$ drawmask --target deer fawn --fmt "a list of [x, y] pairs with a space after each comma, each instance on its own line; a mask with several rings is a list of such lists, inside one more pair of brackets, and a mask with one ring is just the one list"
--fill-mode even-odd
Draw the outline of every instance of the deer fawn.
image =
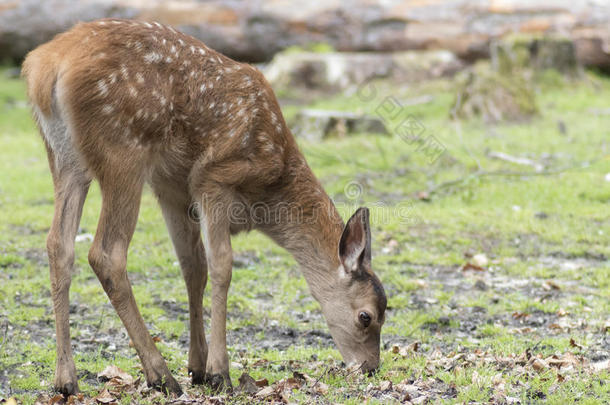
[[[380, 354], [380, 334], [387, 302], [382, 285], [371, 269], [371, 239], [368, 210], [360, 207], [344, 226], [338, 212], [307, 164], [285, 122], [273, 92], [261, 73], [250, 65], [238, 63], [210, 49], [197, 40], [158, 23], [108, 19], [80, 24], [31, 52], [22, 64], [34, 115], [45, 143], [55, 191], [55, 213], [47, 241], [53, 305], [56, 319], [57, 357], [54, 386], [65, 395], [79, 391], [69, 334], [69, 291], [74, 255], [74, 243], [89, 185], [95, 177], [100, 184], [103, 202], [98, 226], [88, 260], [133, 341], [149, 385], [180, 395], [181, 390], [154, 343], [139, 312], [126, 272], [127, 250], [136, 225], [143, 185], [148, 182], [158, 199], [187, 285], [190, 317], [190, 343], [188, 366], [194, 384], [208, 383], [215, 387], [231, 387], [226, 340], [227, 295], [232, 275], [231, 234], [252, 229], [260, 230], [295, 256], [314, 297], [318, 300], [334, 340], [346, 363], [358, 365], [366, 372], [378, 367]], [[208, 349], [204, 333], [202, 299], [209, 272], [212, 287], [211, 332]], [[193, 206], [198, 207], [199, 224], [188, 215]]]

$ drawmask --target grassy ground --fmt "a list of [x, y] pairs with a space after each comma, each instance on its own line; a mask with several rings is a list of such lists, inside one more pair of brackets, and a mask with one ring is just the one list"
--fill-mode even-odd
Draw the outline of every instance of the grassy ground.
[[[256, 400], [290, 397], [292, 401], [359, 403], [368, 398], [372, 403], [410, 400], [414, 403], [607, 403], [610, 399], [610, 183], [606, 177], [610, 170], [610, 79], [588, 74], [582, 81], [569, 82], [551, 75], [538, 88], [540, 116], [527, 123], [489, 127], [478, 121], [455, 123], [448, 118], [454, 92], [451, 82], [437, 81], [397, 89], [375, 83], [374, 96], [365, 98], [358, 92], [315, 102], [311, 107], [364, 111], [386, 117], [391, 128], [398, 128], [403, 118], [414, 116], [427, 146], [395, 136], [363, 135], [301, 145], [309, 161], [346, 218], [360, 204], [373, 208], [374, 266], [389, 295], [389, 306], [383, 334], [382, 367], [375, 376], [365, 377], [343, 371], [321, 314], [292, 258], [258, 233], [235, 237], [236, 260], [229, 300], [229, 346], [234, 386], [245, 371], [255, 379], [266, 378], [272, 387], [257, 395]], [[54, 366], [54, 326], [49, 290], [45, 240], [53, 212], [52, 186], [44, 151], [24, 101], [24, 83], [0, 73], [0, 398], [15, 397], [26, 404], [50, 397]], [[147, 191], [130, 251], [128, 270], [142, 314], [174, 374], [188, 388], [186, 361], [188, 341], [186, 292], [156, 201]], [[87, 262], [88, 241], [84, 241], [77, 243], [71, 298], [71, 325], [80, 386], [86, 398], [96, 397], [106, 385], [96, 374], [113, 364], [135, 377], [141, 377], [140, 364], [125, 332]], [[94, 234], [100, 206], [99, 190], [93, 186], [86, 204], [80, 234]], [[121, 402], [158, 402], [163, 400], [136, 382], [114, 395]], [[490, 152], [501, 152], [538, 162], [541, 170], [489, 157]], [[432, 102], [400, 110], [400, 116], [387, 116], [389, 102], [396, 108], [421, 95], [431, 95]], [[219, 399], [246, 403], [253, 400], [244, 394]], [[202, 397], [206, 388], [189, 388], [189, 395]], [[293, 116], [297, 107], [287, 106], [286, 115]], [[207, 294], [203, 306], [210, 308]]]

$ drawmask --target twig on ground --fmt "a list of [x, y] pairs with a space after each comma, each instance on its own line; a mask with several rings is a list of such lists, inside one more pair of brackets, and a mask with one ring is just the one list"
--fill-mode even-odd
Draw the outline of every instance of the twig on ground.
[[[328, 372], [330, 368], [330, 365], [328, 365], [325, 369], [323, 373], [317, 378], [312, 386], [313, 389]], [[362, 368], [362, 365], [361, 366]]]
[[464, 177], [444, 182], [434, 186], [425, 192], [430, 196], [444, 189], [453, 187], [454, 186], [458, 186], [470, 180], [478, 178], [495, 176], [514, 177], [541, 176], [546, 176], [564, 173], [571, 170], [589, 167], [597, 161], [593, 161], [591, 162], [587, 162], [576, 165], [568, 166], [563, 168], [540, 171], [525, 172], [500, 170], [496, 171], [489, 171], [479, 170]]
[[522, 165], [530, 166], [534, 168], [538, 172], [544, 171], [544, 166], [542, 164], [527, 158], [517, 157], [501, 152], [496, 152], [492, 151], [488, 153], [488, 157], [505, 161], [515, 164]]

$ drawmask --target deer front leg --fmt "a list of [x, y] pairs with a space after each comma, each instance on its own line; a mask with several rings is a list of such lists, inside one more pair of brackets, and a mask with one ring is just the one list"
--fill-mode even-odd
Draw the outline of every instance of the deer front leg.
[[[182, 391], [180, 386], [172, 376], [165, 362], [153, 341], [138, 309], [126, 271], [127, 250], [136, 225], [142, 188], [142, 183], [131, 184], [124, 182], [119, 189], [118, 183], [110, 184], [100, 181], [102, 196], [102, 210], [95, 238], [89, 254], [89, 261], [128, 333], [140, 358], [148, 384], [164, 391], [181, 395]], [[117, 175], [116, 177], [126, 179], [130, 177]]]
[[188, 368], [191, 375], [193, 384], [204, 384], [205, 372], [208, 353], [208, 349], [205, 338], [202, 301], [207, 279], [207, 264], [199, 224], [188, 216], [190, 198], [186, 196], [177, 202], [166, 193], [159, 193], [159, 199], [165, 220], [180, 264], [187, 289], [189, 305], [190, 323], [190, 338], [188, 364]]
[[212, 285], [211, 306], [211, 333], [206, 371], [206, 380], [214, 389], [232, 388], [229, 372], [229, 365], [226, 341], [227, 296], [232, 276], [232, 253], [229, 222], [226, 209], [228, 199], [218, 198], [202, 203], [202, 223], [210, 280]]

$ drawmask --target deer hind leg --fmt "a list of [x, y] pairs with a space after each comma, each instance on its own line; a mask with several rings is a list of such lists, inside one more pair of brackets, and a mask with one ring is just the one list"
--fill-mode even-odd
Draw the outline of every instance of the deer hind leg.
[[227, 296], [232, 276], [232, 252], [230, 236], [230, 221], [226, 211], [232, 200], [230, 191], [216, 186], [205, 187], [205, 195], [202, 201], [201, 220], [204, 236], [204, 243], [207, 259], [208, 269], [212, 286], [211, 303], [211, 332], [208, 357], [206, 368], [206, 380], [214, 389], [231, 388], [231, 382], [229, 374], [229, 365], [226, 341]]
[[201, 237], [201, 229], [195, 218], [189, 216], [191, 197], [186, 195], [182, 198], [177, 199], [174, 193], [167, 193], [156, 190], [169, 233], [171, 238], [180, 264], [187, 289], [189, 303], [190, 325], [190, 339], [188, 363], [188, 368], [191, 375], [193, 384], [203, 384], [205, 376], [205, 370], [208, 353], [204, 329], [202, 300], [207, 281], [207, 266], [205, 252]]
[[[49, 261], [51, 286], [51, 291], [56, 323], [56, 346], [57, 352], [54, 385], [55, 389], [65, 395], [70, 395], [78, 392], [78, 386], [75, 365], [73, 359], [70, 339], [69, 316], [69, 290], [71, 282], [71, 272], [74, 261], [74, 243], [81, 217], [83, 204], [86, 198], [91, 178], [77, 160], [71, 160], [65, 155], [57, 157], [48, 141], [46, 143], [50, 167], [53, 177], [55, 196], [55, 211], [53, 221], [47, 239], [47, 249]], [[41, 124], [45, 131], [45, 137], [55, 136], [48, 127]]]
[[79, 160], [73, 146], [65, 121], [60, 117], [56, 103], [50, 116], [45, 116], [34, 105], [34, 114], [45, 142], [50, 169], [53, 177], [55, 200], [54, 216], [47, 240], [47, 248], [50, 271], [51, 291], [56, 323], [56, 348], [57, 352], [54, 388], [66, 396], [78, 392], [78, 386], [70, 339], [69, 320], [69, 290], [71, 282], [71, 272], [74, 261], [74, 242], [80, 221], [83, 206], [91, 180], [91, 177]]
[[[116, 311], [128, 332], [141, 361], [148, 384], [164, 391], [181, 395], [182, 391], [180, 386], [172, 376], [165, 362], [153, 341], [138, 309], [126, 271], [127, 251], [136, 225], [143, 185], [141, 179], [131, 173], [114, 173], [103, 173], [99, 177], [102, 196], [102, 210], [95, 238], [89, 254], [89, 261]], [[116, 164], [112, 168], [122, 167]]]

